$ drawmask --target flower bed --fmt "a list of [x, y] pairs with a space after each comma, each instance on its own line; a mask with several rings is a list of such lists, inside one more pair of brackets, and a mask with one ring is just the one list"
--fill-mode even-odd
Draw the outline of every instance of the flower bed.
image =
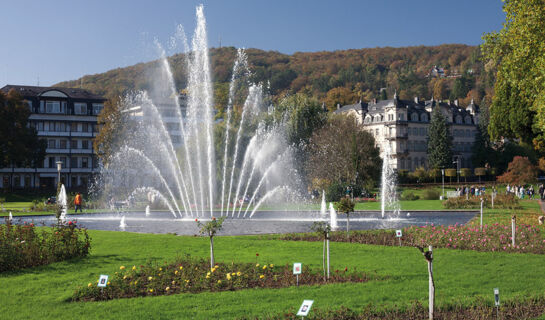
[[76, 221], [70, 221], [66, 223], [62, 223], [50, 229], [44, 228], [38, 231], [33, 223], [26, 223], [19, 225], [14, 225], [6, 218], [6, 223], [0, 226], [0, 272], [14, 270], [47, 264], [72, 258], [86, 256], [90, 250], [90, 239], [86, 230], [78, 227]]
[[[515, 246], [511, 246], [511, 227], [495, 223], [491, 225], [484, 225], [481, 232], [479, 226], [456, 225], [448, 226], [437, 226], [431, 225], [419, 227], [413, 226], [403, 229], [402, 246], [425, 246], [432, 245], [437, 248], [461, 249], [465, 250], [515, 252], [545, 254], [545, 240], [540, 229], [531, 225], [520, 225], [516, 226]], [[332, 232], [331, 241], [345, 242], [349, 241], [358, 243], [378, 245], [398, 246], [399, 242], [393, 230], [374, 230], [370, 231], [352, 231], [348, 241], [344, 232]], [[284, 235], [281, 239], [288, 240], [322, 241], [322, 237], [315, 233], [307, 234], [292, 234]]]
[[[292, 265], [279, 266], [257, 263], [231, 264], [217, 263], [211, 270], [208, 260], [196, 260], [188, 258], [160, 266], [145, 265], [128, 267], [120, 266], [119, 270], [110, 279], [106, 287], [102, 289], [97, 287], [97, 282], [91, 283], [77, 289], [72, 298], [73, 301], [94, 301], [143, 296], [151, 296], [175, 294], [184, 292], [195, 293], [206, 291], [220, 291], [237, 290], [260, 287], [267, 288], [278, 288], [296, 285], [296, 278], [292, 273]], [[365, 273], [347, 273], [348, 269], [333, 273], [327, 283], [350, 282], [364, 282], [370, 279]], [[303, 272], [299, 277], [299, 285], [325, 284], [323, 274], [310, 272], [307, 266], [303, 266]]]
[[[491, 194], [486, 195], [477, 197], [475, 196], [469, 196], [467, 200], [465, 196], [461, 196], [448, 199], [442, 202], [444, 208], [451, 209], [479, 209], [481, 204], [481, 198], [485, 199], [483, 205], [486, 208], [492, 208], [491, 199]], [[520, 209], [519, 199], [515, 195], [511, 194], [499, 194], [494, 197], [494, 208], [499, 209]]]

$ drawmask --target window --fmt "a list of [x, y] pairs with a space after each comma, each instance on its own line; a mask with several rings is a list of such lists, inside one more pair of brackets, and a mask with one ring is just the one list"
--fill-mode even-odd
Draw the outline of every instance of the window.
[[425, 136], [425, 129], [424, 128], [420, 128], [419, 132], [420, 130], [420, 135], [423, 136]]
[[411, 116], [411, 120], [414, 121], [418, 121], [419, 118], [417, 113], [412, 113]]
[[456, 118], [456, 123], [461, 124], [462, 122], [462, 117], [459, 115], [457, 115]]
[[[64, 113], [64, 110], [61, 109], [61, 103], [58, 101], [46, 101], [46, 113]], [[64, 102], [62, 106], [63, 108], [64, 106]]]
[[77, 157], [71, 157], [70, 162], [70, 167], [73, 168], [77, 168], [77, 162], [78, 164]]
[[82, 149], [88, 149], [89, 145], [88, 140], [83, 140], [81, 141], [82, 145]]
[[84, 168], [88, 168], [88, 158], [86, 157], [82, 157], [81, 160], [81, 167]]
[[31, 187], [31, 179], [30, 175], [26, 175], [24, 179], [25, 186], [27, 187]]
[[59, 148], [62, 149], [66, 149], [67, 145], [67, 141], [65, 140], [60, 140], [60, 142], [59, 140], [60, 144]]
[[55, 159], [55, 157], [49, 157], [49, 168], [56, 168]]
[[62, 162], [62, 168], [67, 168], [67, 166], [66, 157], [60, 157], [60, 160], [58, 160]]
[[427, 114], [423, 113], [421, 116], [421, 120], [422, 122], [426, 122], [428, 121], [428, 117]]
[[93, 115], [97, 115], [101, 112], [103, 108], [103, 104], [99, 103], [94, 103], [92, 104], [93, 110]]
[[378, 138], [379, 133], [379, 129], [377, 129], [379, 128], [375, 129], [375, 134]]
[[78, 147], [78, 141], [76, 140], [71, 140], [70, 143], [70, 148], [73, 149], [77, 149]]
[[82, 130], [80, 131], [84, 132], [87, 132], [88, 130], [88, 124], [86, 123], [82, 123], [81, 126]]
[[78, 131], [78, 124], [76, 122], [72, 122], [74, 123], [71, 123], [71, 131], [74, 132]]
[[85, 103], [74, 103], [74, 114], [81, 115], [87, 115], [87, 104]]
[[44, 123], [40, 121], [36, 122], [36, 127], [37, 131], [43, 131], [44, 129]]
[[55, 131], [58, 132], [64, 132], [65, 130], [65, 123], [63, 122], [56, 122], [55, 125]]
[[405, 114], [402, 113], [398, 114], [398, 119], [399, 121], [403, 121], [404, 119], [404, 115]]
[[39, 111], [41, 113], [45, 113], [45, 104], [43, 100], [41, 102], [40, 100], [40, 104]]
[[56, 148], [56, 140], [54, 139], [49, 139], [48, 142], [48, 148]]

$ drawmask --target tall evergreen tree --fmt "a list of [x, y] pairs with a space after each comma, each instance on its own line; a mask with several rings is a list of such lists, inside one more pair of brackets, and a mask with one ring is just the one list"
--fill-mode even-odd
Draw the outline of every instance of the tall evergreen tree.
[[488, 131], [488, 127], [490, 120], [489, 109], [484, 98], [483, 99], [480, 106], [480, 112], [478, 118], [478, 124], [474, 143], [472, 147], [472, 162], [475, 167], [484, 167], [487, 163], [491, 165], [495, 165], [495, 163], [490, 163], [490, 159], [494, 162], [493, 160], [497, 157], [491, 156], [495, 151], [492, 147]]
[[444, 115], [441, 112], [439, 107], [435, 107], [432, 112], [430, 124], [428, 132], [428, 156], [429, 166], [432, 168], [448, 168], [452, 166], [452, 160], [453, 156], [452, 151], [452, 137]]

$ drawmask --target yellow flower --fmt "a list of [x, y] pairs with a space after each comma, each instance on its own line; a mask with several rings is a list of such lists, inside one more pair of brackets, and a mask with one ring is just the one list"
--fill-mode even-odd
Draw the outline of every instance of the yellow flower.
[[241, 271], [237, 272], [237, 276], [241, 276], [243, 274], [240, 272]]
[[158, 274], [159, 278], [162, 274], [160, 273]]
[[211, 277], [208, 275], [207, 274], [206, 279], [209, 279]]
[[108, 280], [107, 285], [110, 285], [110, 281], [109, 282]]
[[183, 266], [180, 266], [179, 269], [182, 270], [183, 268]]
[[273, 268], [274, 266], [274, 264], [270, 264], [270, 266], [268, 267]]
[[125, 268], [125, 266], [120, 266], [120, 270], [124, 270]]
[[167, 291], [171, 290], [169, 289], [171, 288], [167, 286], [165, 289]]
[[215, 272], [216, 270], [215, 266], [214, 268], [211, 269], [211, 272]]
[[154, 290], [153, 289], [149, 289], [149, 292], [152, 293], [153, 293]]
[[125, 276], [123, 276], [124, 281], [127, 277], [126, 274]]
[[174, 284], [175, 286], [176, 282], [174, 280], [171, 282], [173, 286]]
[[185, 280], [186, 283], [189, 283], [189, 280]]
[[88, 283], [88, 287], [91, 287], [92, 285], [92, 283]]
[[228, 273], [226, 275], [227, 280], [231, 280], [231, 275], [232, 274]]
[[137, 285], [138, 281], [136, 281], [135, 280], [134, 285]]
[[216, 268], [216, 269], [220, 267], [217, 265], [215, 265], [214, 268]]
[[160, 266], [159, 271], [162, 271], [162, 267], [161, 268]]
[[132, 270], [136, 270], [136, 266], [133, 265]]
[[268, 268], [267, 267], [265, 264], [262, 269], [264, 270]]
[[216, 283], [221, 284], [221, 280], [217, 280], [219, 281]]
[[231, 275], [234, 276], [237, 274], [233, 272]]
[[148, 279], [150, 281], [154, 278], [151, 276], [149, 276]]
[[209, 272], [207, 272], [207, 276], [210, 276], [211, 273]]
[[258, 263], [257, 262], [256, 267], [259, 267], [261, 265]]
[[262, 279], [266, 277], [264, 275], [260, 275], [260, 279]]
[[177, 269], [175, 272], [176, 275], [179, 273]]

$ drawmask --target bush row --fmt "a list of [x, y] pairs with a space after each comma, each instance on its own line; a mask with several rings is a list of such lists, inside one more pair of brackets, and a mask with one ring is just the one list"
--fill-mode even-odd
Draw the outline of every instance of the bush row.
[[43, 265], [76, 257], [86, 256], [90, 250], [90, 239], [86, 230], [78, 227], [76, 221], [70, 221], [65, 223], [61, 223], [51, 228], [44, 228], [38, 231], [33, 223], [26, 223], [18, 225], [13, 224], [7, 218], [5, 224], [0, 225], [0, 272], [14, 270], [41, 265]]
[[[492, 200], [490, 194], [485, 194], [487, 195], [477, 197], [473, 196], [465, 197], [467, 196], [461, 196], [448, 199], [442, 203], [445, 208], [450, 209], [479, 209], [481, 204], [481, 197], [484, 201], [483, 206], [486, 208], [492, 208]], [[520, 209], [519, 199], [513, 194], [497, 194], [494, 198], [494, 208], [503, 209]]]

